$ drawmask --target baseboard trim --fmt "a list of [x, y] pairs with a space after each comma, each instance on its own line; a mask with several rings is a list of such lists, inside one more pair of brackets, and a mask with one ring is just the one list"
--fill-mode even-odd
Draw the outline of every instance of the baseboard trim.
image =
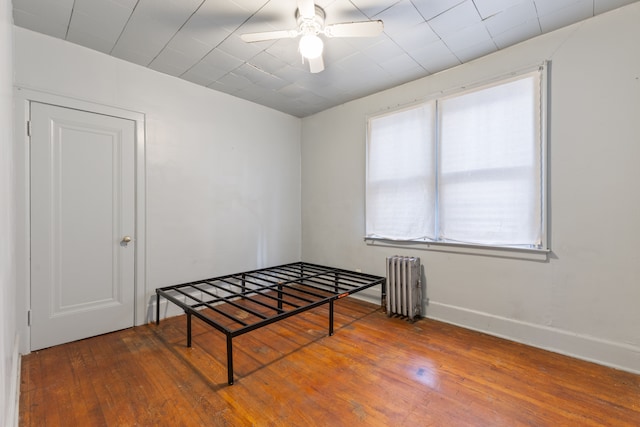
[[427, 310], [427, 318], [445, 322], [458, 326], [561, 354], [622, 370], [636, 374], [640, 374], [640, 347], [628, 344], [610, 341], [586, 335], [578, 334], [551, 327], [529, 323], [451, 305], [430, 301]]
[[14, 340], [14, 346], [13, 348], [10, 378], [10, 388], [8, 401], [10, 405], [7, 409], [5, 422], [7, 426], [18, 427], [19, 415], [19, 397], [20, 391], [19, 386], [20, 382], [21, 364], [21, 360], [19, 350], [19, 336], [17, 333]]

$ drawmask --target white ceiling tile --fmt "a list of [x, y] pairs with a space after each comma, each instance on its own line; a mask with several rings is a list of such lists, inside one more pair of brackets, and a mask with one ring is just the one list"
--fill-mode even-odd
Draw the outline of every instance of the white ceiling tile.
[[173, 37], [167, 45], [166, 48], [172, 49], [180, 52], [193, 63], [194, 63], [201, 59], [212, 50], [216, 46], [205, 43], [186, 34], [180, 31]]
[[251, 84], [246, 87], [242, 89], [235, 93], [235, 95], [247, 100], [254, 102], [260, 101], [260, 100], [273, 98], [274, 94], [274, 91], [258, 84]]
[[[255, 14], [235, 30], [238, 35], [246, 33], [295, 29], [297, 26], [295, 15], [297, 8], [296, 0], [280, 1], [257, 1], [253, 1], [263, 7], [253, 7]], [[267, 42], [254, 43], [262, 49], [268, 48], [273, 42]]]
[[[241, 40], [238, 35], [232, 34], [217, 47], [224, 52], [232, 54], [236, 57], [245, 61], [251, 58], [261, 52], [268, 46], [263, 43], [247, 43]], [[271, 43], [270, 41], [265, 43]]]
[[65, 39], [72, 12], [73, 4], [73, 0], [69, 0], [49, 1], [45, 2], [36, 0], [13, 0], [14, 21], [17, 25], [55, 37]]
[[221, 50], [217, 49], [210, 52], [207, 56], [203, 58], [201, 62], [212, 66], [220, 69], [230, 71], [238, 67], [245, 62], [240, 59], [235, 57]]
[[328, 68], [325, 68], [325, 71], [318, 73], [309, 73], [306, 69], [304, 74], [294, 82], [301, 87], [302, 87], [311, 92], [318, 93], [324, 91], [328, 85], [326, 75], [333, 76], [337, 76], [339, 69], [336, 67], [332, 67]]
[[556, 11], [564, 8], [580, 1], [581, 0], [534, 0], [538, 15], [542, 16]]
[[494, 40], [485, 40], [475, 44], [452, 52], [463, 62], [467, 62], [497, 51], [497, 47], [493, 41]]
[[392, 84], [388, 87], [393, 87], [401, 85], [430, 75], [431, 74], [421, 66], [417, 65], [415, 67], [404, 69], [398, 69], [393, 71], [393, 73], [388, 81]]
[[372, 72], [373, 69], [378, 68], [377, 64], [363, 53], [358, 52], [336, 63], [336, 65], [346, 72], [348, 74], [358, 78], [365, 78], [365, 76]]
[[77, 28], [69, 30], [67, 38], [68, 41], [106, 54], [111, 52], [114, 42], [110, 40], [107, 40], [92, 32], [88, 31], [82, 31]]
[[260, 86], [270, 90], [270, 91], [274, 91], [286, 86], [290, 83], [284, 80], [279, 77], [269, 73], [263, 73], [260, 79], [255, 82]]
[[[265, 71], [251, 64], [245, 63], [233, 71], [233, 74], [244, 77], [245, 78], [254, 84], [263, 81], [267, 81], [272, 75]], [[281, 82], [279, 87], [284, 87], [289, 83]]]
[[14, 23], [19, 26], [31, 30], [36, 31], [43, 34], [62, 39], [65, 39], [67, 31], [67, 25], [68, 24], [47, 19], [46, 16], [42, 16], [37, 14], [33, 14], [20, 10], [14, 10], [13, 15]]
[[529, 21], [537, 20], [538, 16], [534, 3], [531, 1], [524, 1], [519, 4], [494, 15], [488, 18], [483, 21], [491, 34], [494, 35], [500, 34], [512, 29], [512, 28], [520, 26]]
[[192, 14], [202, 0], [173, 1], [169, 0], [140, 0], [129, 21], [112, 52], [114, 56], [126, 59], [130, 52], [138, 52], [137, 64], [148, 65], [160, 52]]
[[361, 97], [373, 92], [371, 85], [380, 77], [384, 79], [388, 78], [388, 73], [384, 70], [380, 68], [370, 68], [366, 74], [358, 74], [347, 70], [343, 78], [335, 84], [336, 88], [340, 88], [344, 91], [351, 94], [351, 96]]
[[153, 19], [158, 22], [163, 23], [167, 26], [172, 28], [176, 26], [181, 26], [200, 6], [204, 0], [139, 0], [133, 14], [143, 14]]
[[415, 26], [406, 28], [404, 32], [399, 32], [390, 37], [402, 48], [408, 52], [423, 48], [426, 45], [434, 42], [440, 40], [440, 38], [433, 30], [427, 22], [423, 22]]
[[382, 61], [377, 62], [382, 68], [386, 70], [391, 74], [398, 72], [403, 74], [408, 71], [416, 69], [420, 69], [422, 74], [426, 74], [426, 70], [416, 62], [414, 58], [409, 55], [405, 53], [405, 54], [398, 56]]
[[186, 26], [191, 28], [199, 32], [206, 32], [207, 28], [220, 28], [230, 32], [234, 31], [249, 18], [253, 15], [251, 12], [231, 2], [217, 2], [207, 1], [194, 15], [189, 21]]
[[121, 6], [121, 5], [112, 1], [84, 0], [77, 0], [75, 4], [68, 32], [67, 40], [107, 53], [110, 52], [117, 41], [125, 26], [133, 9]]
[[[232, 9], [226, 8], [221, 11], [220, 5], [226, 3], [208, 1], [199, 8], [180, 29], [180, 34], [197, 40], [211, 46], [216, 46], [232, 33], [237, 28], [237, 22], [234, 26], [228, 22], [235, 20], [244, 19], [249, 16], [246, 11], [236, 12]], [[216, 25], [213, 20], [217, 17], [218, 21], [222, 21], [224, 25]], [[219, 16], [224, 13], [223, 17]]]
[[240, 90], [236, 87], [229, 85], [224, 84], [220, 79], [218, 79], [206, 87], [208, 87], [219, 92], [223, 92], [229, 94], [229, 95], [233, 95]]
[[589, 18], [593, 13], [593, 5], [592, 0], [580, 0], [569, 5], [561, 9], [557, 9], [550, 13], [539, 16], [539, 21], [543, 32], [549, 32], [562, 27]]
[[412, 2], [421, 14], [425, 20], [429, 20], [443, 13], [464, 2], [466, 0], [411, 0]]
[[638, 0], [594, 0], [594, 10], [595, 14], [599, 14], [611, 10], [633, 3]]
[[229, 73], [217, 80], [217, 82], [227, 87], [235, 90], [235, 91], [244, 89], [251, 84], [251, 81], [244, 76], [234, 73]]
[[491, 39], [490, 35], [483, 22], [479, 22], [479, 23], [466, 27], [460, 30], [442, 37], [442, 39], [452, 52], [465, 49], [476, 44], [488, 41]]
[[[260, 1], [252, 0], [232, 0], [229, 2], [223, 2], [226, 3], [234, 3], [239, 6], [252, 13], [254, 13], [261, 7], [265, 4], [265, 0], [258, 0]], [[220, 0], [205, 0], [209, 3], [213, 3], [220, 2]]]
[[277, 72], [283, 68], [287, 66], [286, 62], [265, 51], [263, 51], [255, 56], [249, 61], [251, 65], [253, 65], [267, 72], [272, 74]]
[[385, 39], [380, 42], [368, 48], [363, 50], [366, 55], [377, 62], [381, 62], [389, 60], [396, 57], [406, 55], [405, 51], [396, 44], [396, 43], [389, 39]]
[[426, 45], [409, 53], [414, 59], [430, 73], [434, 73], [460, 64], [459, 60], [441, 40]]
[[146, 16], [138, 15], [134, 21], [133, 17], [118, 41], [112, 50], [111, 55], [142, 65], [148, 65], [153, 59], [162, 49], [170, 39], [173, 34], [164, 34], [163, 30], [159, 30], [159, 24]]
[[499, 34], [493, 36], [493, 39], [499, 49], [502, 49], [537, 36], [542, 34], [539, 21], [535, 19], [523, 23]]
[[192, 82], [205, 86], [208, 86], [229, 72], [229, 70], [216, 67], [210, 64], [199, 62], [184, 73], [183, 73], [181, 77]]
[[384, 24], [384, 29], [385, 33], [391, 36], [405, 32], [407, 28], [411, 28], [425, 21], [410, 0], [402, 0], [376, 16], [377, 19], [381, 19]]
[[112, 0], [75, 0], [73, 8], [74, 12], [83, 12], [86, 14], [92, 15], [95, 17], [102, 17], [107, 21], [116, 22], [120, 22], [124, 19], [125, 21], [131, 14], [137, 1], [130, 1], [125, 3]]
[[472, 25], [481, 22], [481, 18], [471, 0], [468, 0], [464, 2], [428, 21], [429, 24], [436, 34], [442, 37], [443, 36], [455, 32]]
[[365, 15], [370, 18], [374, 17], [380, 13], [391, 7], [400, 0], [351, 0], [354, 5]]
[[379, 35], [376, 37], [354, 37], [342, 38], [343, 41], [357, 50], [364, 50], [372, 47], [386, 40], [390, 40], [387, 35], [383, 33], [384, 34]]
[[39, 15], [47, 18], [53, 21], [58, 25], [62, 23], [68, 24], [72, 11], [74, 3], [74, 0], [41, 1], [35, 0], [14, 0], [12, 2], [14, 10], [18, 10], [35, 15]]
[[149, 68], [162, 73], [170, 75], [176, 77], [180, 77], [186, 71], [184, 67], [180, 64], [178, 65], [174, 62], [164, 61], [166, 62], [160, 61], [154, 61], [149, 67]]
[[324, 8], [326, 15], [326, 25], [337, 23], [350, 22], [367, 20], [370, 19], [359, 10], [348, 0], [336, 0]]
[[180, 76], [195, 64], [197, 61], [181, 52], [170, 48], [166, 48], [149, 64], [149, 68], [175, 76]]
[[[301, 55], [299, 54], [298, 47], [299, 39], [284, 39], [276, 42], [267, 47], [264, 51], [289, 64], [296, 64], [301, 62]], [[325, 45], [325, 57], [328, 51], [328, 42]]]
[[[321, 95], [329, 100], [333, 102], [342, 103], [339, 101], [347, 100], [349, 99], [347, 93], [344, 88], [335, 86], [326, 86], [322, 88]], [[300, 100], [306, 98], [306, 92], [304, 95], [299, 97]], [[310, 91], [306, 90], [307, 94]], [[312, 92], [317, 94], [317, 92]]]
[[117, 58], [134, 63], [139, 65], [146, 66], [154, 59], [149, 53], [138, 50], [133, 47], [128, 47], [126, 48], [121, 48], [115, 53], [112, 49], [111, 55]]
[[117, 4], [123, 7], [128, 8], [132, 10], [138, 2], [138, 0], [111, 0], [112, 2]]
[[298, 83], [301, 79], [308, 76], [309, 74], [308, 70], [301, 67], [296, 67], [289, 65], [279, 71], [278, 74], [283, 80], [290, 82], [294, 82]]
[[402, 55], [404, 56], [397, 57], [390, 60], [379, 63], [380, 67], [387, 71], [389, 75], [387, 82], [392, 86], [396, 86], [429, 75], [429, 72], [426, 70], [412, 58], [408, 55]]
[[[353, 54], [354, 52], [354, 46], [348, 43], [347, 39], [341, 38], [330, 38], [325, 40], [324, 56], [325, 64], [337, 62]], [[296, 53], [298, 56], [300, 54]]]
[[[483, 20], [503, 11], [519, 4], [523, 3], [523, 0], [473, 0], [474, 3]], [[528, 0], [527, 2], [532, 4], [532, 0]]]
[[278, 90], [277, 92], [282, 95], [288, 98], [294, 99], [303, 97], [307, 90], [295, 83], [292, 83]]
[[313, 105], [313, 103], [318, 102], [324, 102], [328, 100], [323, 96], [316, 94], [311, 94], [308, 96], [303, 97], [305, 98], [301, 98], [301, 103], [305, 104]]

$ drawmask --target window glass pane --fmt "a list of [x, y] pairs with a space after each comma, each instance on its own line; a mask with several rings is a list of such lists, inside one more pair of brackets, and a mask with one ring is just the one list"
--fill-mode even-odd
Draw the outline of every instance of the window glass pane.
[[541, 216], [541, 146], [539, 114], [540, 110], [538, 72], [517, 80], [445, 99], [439, 102], [439, 168], [438, 178], [439, 200], [439, 231], [441, 239], [467, 243], [502, 245], [540, 245], [542, 237]]
[[434, 141], [434, 103], [427, 103], [416, 107], [371, 118], [368, 124], [366, 211], [366, 236], [371, 237], [382, 237], [391, 239], [410, 240], [429, 238], [434, 239], [435, 198]]

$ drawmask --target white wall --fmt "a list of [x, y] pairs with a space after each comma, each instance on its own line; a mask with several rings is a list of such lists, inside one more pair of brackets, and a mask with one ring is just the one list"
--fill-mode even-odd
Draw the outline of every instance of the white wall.
[[[453, 69], [328, 110], [303, 120], [302, 175], [302, 252], [304, 261], [335, 265], [385, 275], [384, 258], [395, 253], [418, 255], [425, 266], [428, 298], [427, 316], [639, 373], [640, 367], [640, 193], [637, 189], [640, 178], [640, 56], [637, 43], [640, 38], [640, 3], [634, 4], [537, 38]], [[365, 115], [545, 61], [551, 59], [550, 211], [552, 252], [549, 257], [520, 257], [515, 253], [397, 248], [365, 245], [364, 236]]]
[[146, 209], [147, 299], [156, 287], [281, 263], [299, 261], [301, 256], [300, 187], [300, 146], [301, 124], [299, 119], [253, 103], [211, 90], [53, 38], [15, 27], [15, 84], [19, 86], [144, 113], [146, 121]]
[[16, 343], [17, 334], [15, 316], [16, 282], [15, 235], [15, 178], [13, 164], [12, 118], [13, 76], [12, 15], [11, 2], [7, 0], [0, 0], [0, 359], [0, 424], [7, 426], [16, 425], [16, 409], [17, 371], [19, 364]]

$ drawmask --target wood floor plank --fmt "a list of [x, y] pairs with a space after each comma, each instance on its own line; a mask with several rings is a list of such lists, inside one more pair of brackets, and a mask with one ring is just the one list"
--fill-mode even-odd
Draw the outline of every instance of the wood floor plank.
[[386, 316], [379, 307], [346, 297], [335, 304], [335, 335], [328, 337], [328, 307], [321, 307], [234, 338], [235, 385], [227, 386], [225, 335], [194, 318], [192, 348], [186, 348], [186, 316], [165, 319], [158, 326], [150, 324], [31, 353], [23, 357], [21, 370], [20, 426], [307, 426], [455, 426], [480, 425], [503, 426], [640, 426], [640, 376], [586, 362], [427, 319], [412, 323]]

